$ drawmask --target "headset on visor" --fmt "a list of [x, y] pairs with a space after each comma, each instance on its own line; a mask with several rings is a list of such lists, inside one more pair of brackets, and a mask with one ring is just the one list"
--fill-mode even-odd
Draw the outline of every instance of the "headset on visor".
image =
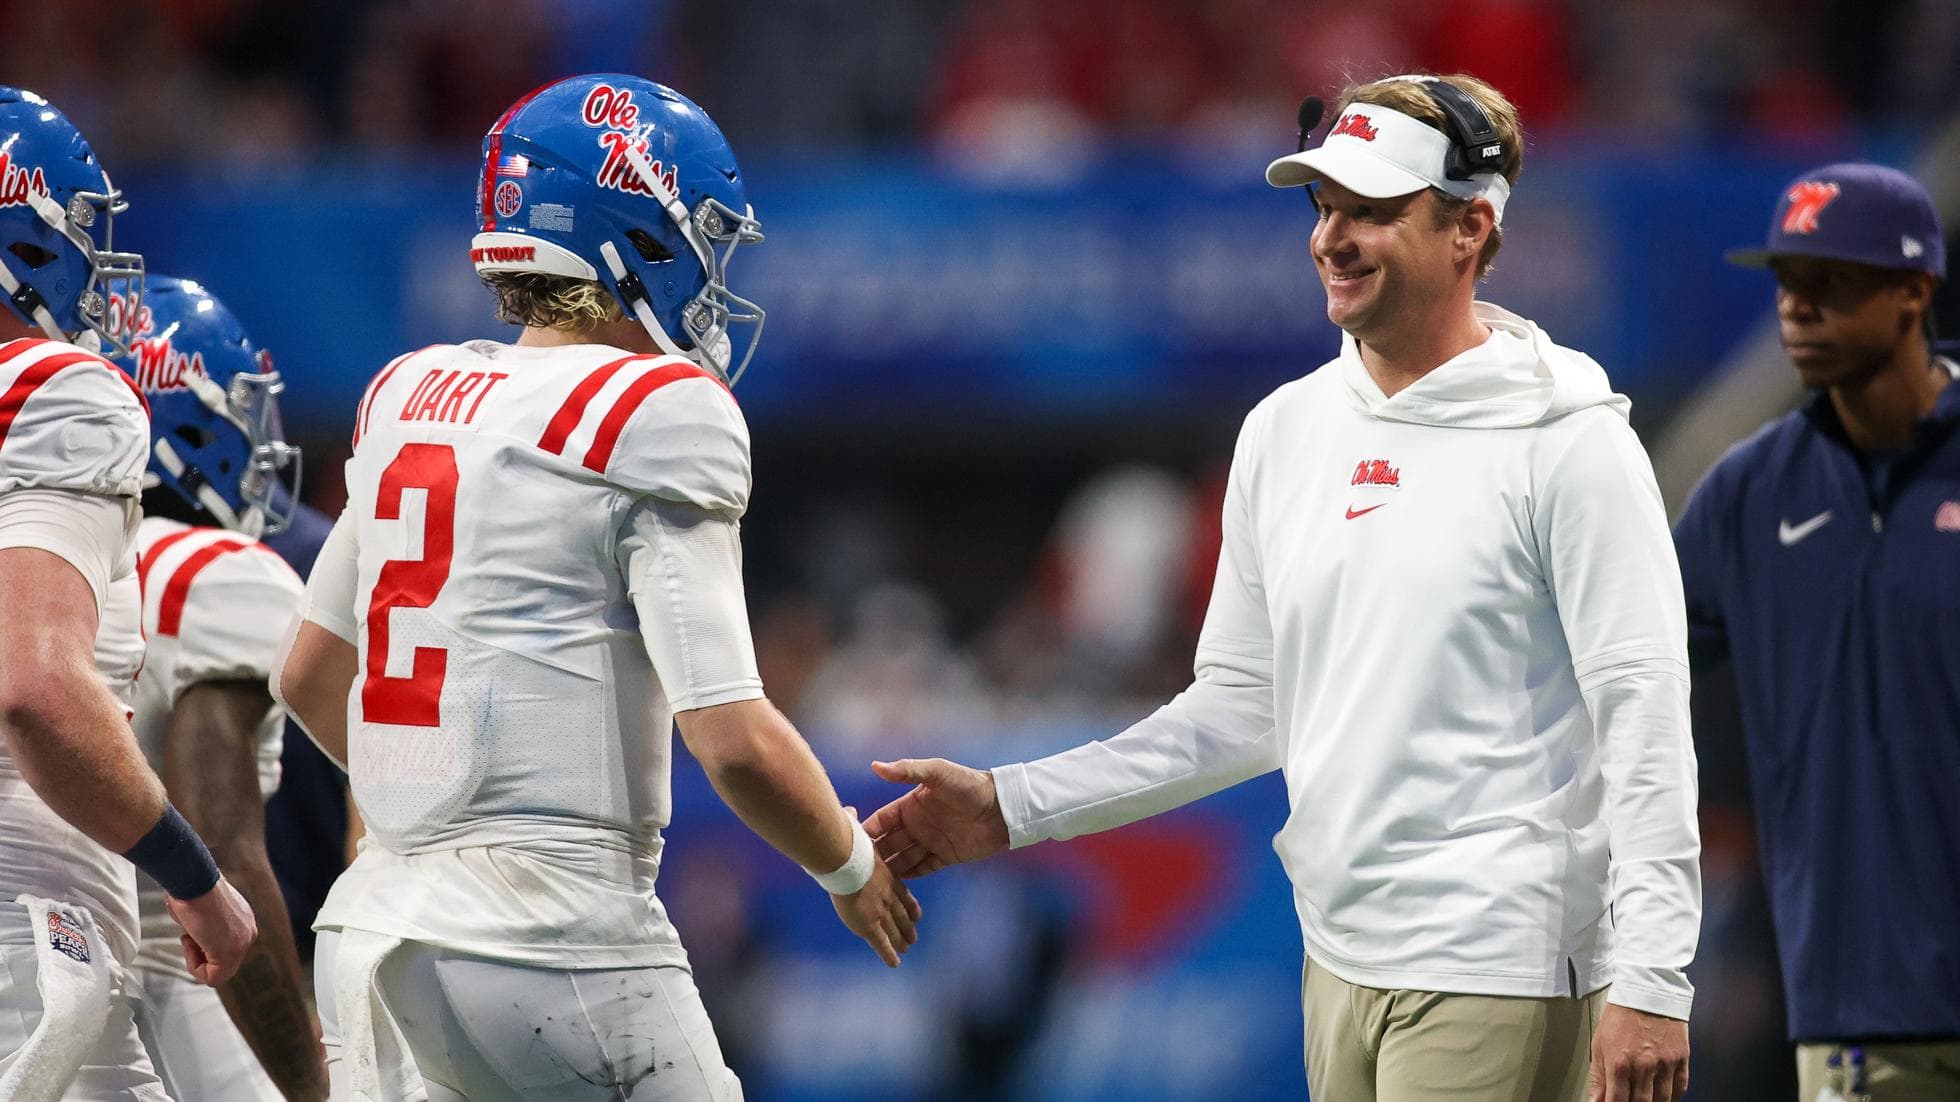
[[[1500, 172], [1503, 160], [1503, 149], [1494, 124], [1482, 107], [1472, 97], [1440, 78], [1420, 78], [1445, 119], [1445, 134], [1451, 141], [1444, 168], [1447, 179], [1467, 181], [1480, 174]], [[1307, 96], [1298, 111], [1299, 135], [1296, 152], [1304, 151], [1312, 133], [1324, 116], [1325, 104], [1320, 96]]]

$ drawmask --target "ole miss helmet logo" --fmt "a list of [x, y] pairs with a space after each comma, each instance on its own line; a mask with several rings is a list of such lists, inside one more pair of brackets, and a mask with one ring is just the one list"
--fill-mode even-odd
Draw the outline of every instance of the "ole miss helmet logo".
[[[663, 166], [660, 160], [650, 158], [648, 138], [613, 130], [601, 132], [599, 139], [607, 154], [594, 180], [599, 186], [629, 193], [664, 199], [678, 193], [676, 166]], [[650, 167], [653, 175], [666, 190], [664, 195], [646, 180], [628, 152], [638, 153]]]
[[113, 332], [128, 340], [149, 336], [155, 332], [154, 314], [148, 305], [139, 305], [135, 313], [130, 310], [131, 300], [119, 293], [111, 293], [107, 315], [107, 327]]
[[42, 167], [36, 166], [29, 168], [15, 165], [8, 152], [0, 152], [0, 207], [28, 204], [31, 196], [48, 197], [49, 190]]
[[165, 336], [131, 341], [131, 347], [135, 380], [139, 388], [148, 393], [159, 393], [190, 389], [190, 380], [194, 378], [210, 378], [201, 352], [184, 353], [173, 348], [171, 340]]
[[1781, 225], [1782, 233], [1810, 235], [1818, 229], [1820, 213], [1841, 194], [1839, 185], [1834, 182], [1807, 181], [1795, 185], [1787, 195], [1789, 203]]
[[588, 126], [624, 130], [635, 128], [639, 121], [639, 112], [632, 89], [617, 89], [602, 83], [591, 89], [582, 105], [582, 118]]
[[1351, 113], [1343, 116], [1329, 134], [1330, 138], [1343, 135], [1351, 136], [1365, 142], [1373, 142], [1378, 135], [1378, 130], [1372, 126], [1370, 120], [1367, 116], [1355, 113]]
[[[589, 92], [582, 104], [581, 117], [586, 125], [600, 129], [597, 142], [606, 153], [595, 182], [604, 188], [663, 199], [678, 193], [676, 167], [663, 165], [662, 161], [651, 157], [646, 130], [640, 124], [640, 112], [631, 89], [618, 89], [601, 83]], [[644, 158], [659, 186], [665, 187], [665, 196], [658, 191], [654, 183], [644, 179], [631, 154]]]

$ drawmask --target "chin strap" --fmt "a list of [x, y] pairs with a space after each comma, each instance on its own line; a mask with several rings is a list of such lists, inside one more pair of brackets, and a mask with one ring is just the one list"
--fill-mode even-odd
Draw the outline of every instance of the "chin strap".
[[[60, 329], [48, 310], [42, 297], [33, 287], [20, 283], [4, 264], [0, 264], [0, 290], [4, 292], [16, 310], [27, 319], [35, 323], [50, 340], [76, 343], [89, 351], [96, 351], [96, 347], [89, 347]], [[84, 335], [94, 337], [93, 332]]]
[[600, 245], [600, 251], [628, 307], [649, 335], [664, 352], [700, 363], [693, 353], [680, 347], [664, 329], [652, 313], [644, 286], [636, 275], [627, 270], [614, 243], [608, 240]]
[[261, 533], [263, 526], [263, 516], [255, 507], [236, 512], [215, 490], [200, 472], [185, 463], [167, 439], [159, 437], [154, 444], [154, 453], [158, 462], [181, 486], [190, 491], [200, 505], [207, 510], [222, 527], [256, 539]]

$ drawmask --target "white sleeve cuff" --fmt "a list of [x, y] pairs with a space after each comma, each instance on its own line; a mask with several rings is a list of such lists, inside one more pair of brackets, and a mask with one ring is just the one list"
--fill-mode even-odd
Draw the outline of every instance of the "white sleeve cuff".
[[1683, 970], [1677, 969], [1621, 965], [1614, 969], [1615, 978], [1608, 990], [1608, 1002], [1632, 1009], [1685, 1021], [1689, 1019], [1693, 1001], [1693, 989]]
[[1008, 831], [1010, 848], [1018, 849], [1044, 839], [1032, 829], [1029, 791], [1026, 766], [1019, 762], [994, 768], [991, 772], [995, 782], [997, 800]]

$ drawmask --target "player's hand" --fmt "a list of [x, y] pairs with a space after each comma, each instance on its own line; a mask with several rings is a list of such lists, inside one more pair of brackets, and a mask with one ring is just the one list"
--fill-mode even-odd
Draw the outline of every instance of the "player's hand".
[[1587, 1102], [1673, 1102], [1684, 1094], [1688, 1085], [1689, 1032], [1687, 1022], [1607, 1003], [1592, 1041]]
[[838, 914], [847, 927], [867, 942], [888, 966], [895, 968], [900, 965], [900, 956], [917, 942], [917, 924], [923, 914], [920, 906], [909, 890], [890, 870], [881, 863], [874, 867], [872, 878], [862, 889], [851, 895], [833, 895], [831, 899]]
[[171, 916], [183, 930], [180, 940], [183, 946], [187, 968], [197, 981], [215, 987], [227, 980], [236, 972], [259, 934], [250, 906], [229, 882], [221, 878], [212, 890], [194, 900], [186, 901], [166, 896], [166, 906]]
[[983, 859], [1007, 847], [1009, 837], [992, 774], [943, 759], [908, 760], [872, 763], [874, 773], [887, 781], [915, 784], [914, 789], [877, 811], [865, 824], [885, 865], [903, 878], [924, 876], [952, 864]]

